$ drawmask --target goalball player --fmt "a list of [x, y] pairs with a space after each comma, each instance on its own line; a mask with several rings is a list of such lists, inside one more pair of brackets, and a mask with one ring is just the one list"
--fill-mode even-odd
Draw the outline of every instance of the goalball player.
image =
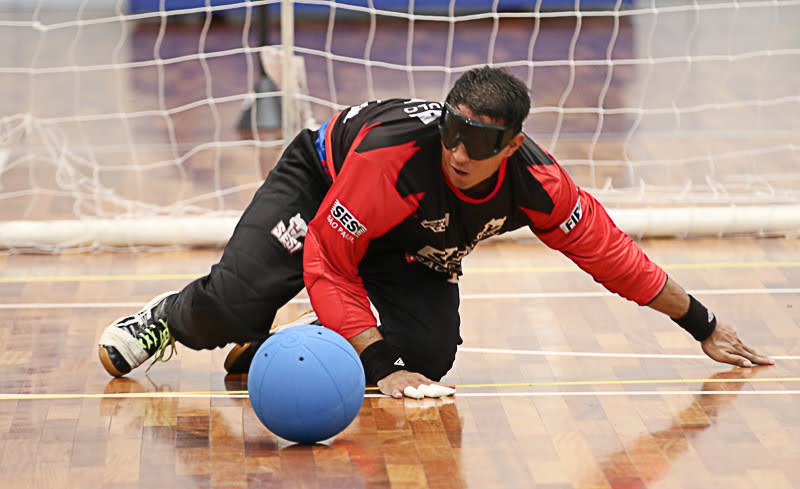
[[[666, 314], [698, 340], [704, 352], [714, 360], [744, 367], [773, 361], [741, 342], [732, 324], [718, 319], [696, 299], [690, 296], [614, 224], [598, 201], [577, 186], [555, 159], [521, 130], [531, 107], [527, 87], [502, 69], [484, 67], [465, 72], [455, 83], [444, 103], [401, 99], [368, 102], [336, 113], [316, 131], [303, 129], [289, 145], [244, 212], [219, 261], [208, 274], [175, 293], [161, 294], [136, 314], [116, 320], [101, 334], [99, 358], [110, 375], [123, 376], [152, 357], [161, 358], [166, 347], [176, 341], [193, 349], [211, 349], [238, 342], [225, 363], [230, 372], [246, 372], [255, 350], [267, 337], [277, 310], [306, 287], [314, 311], [297, 322], [318, 322], [347, 338], [359, 354], [368, 380], [388, 396], [438, 397], [455, 391], [438, 383], [453, 365], [460, 339], [459, 286], [462, 259], [483, 239], [526, 226], [548, 246], [564, 254], [611, 292]], [[378, 312], [380, 323], [370, 309], [370, 301]]]

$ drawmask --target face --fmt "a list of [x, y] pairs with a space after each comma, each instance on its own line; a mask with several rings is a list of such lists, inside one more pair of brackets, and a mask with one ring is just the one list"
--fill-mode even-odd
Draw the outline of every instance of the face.
[[[498, 171], [504, 159], [510, 156], [517, 150], [525, 138], [521, 133], [514, 136], [509, 143], [496, 154], [485, 159], [477, 160], [471, 159], [466, 150], [463, 143], [459, 141], [455, 147], [449, 149], [442, 145], [442, 167], [450, 182], [457, 188], [463, 190], [469, 189], [491, 177]], [[458, 105], [454, 108], [457, 113], [474, 121], [486, 124], [501, 125], [501, 121], [495, 120], [489, 117], [476, 115], [464, 106]]]

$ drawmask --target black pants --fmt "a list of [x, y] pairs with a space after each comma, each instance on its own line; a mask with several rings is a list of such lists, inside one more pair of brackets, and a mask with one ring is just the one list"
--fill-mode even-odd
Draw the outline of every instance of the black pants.
[[[298, 213], [307, 224], [313, 219], [329, 187], [314, 146], [315, 132], [304, 130], [289, 145], [243, 214], [219, 262], [212, 267], [208, 275], [190, 283], [172, 301], [167, 312], [171, 333], [177, 341], [192, 349], [211, 349], [229, 344], [265, 339], [278, 310], [304, 288], [302, 272], [302, 249], [291, 253], [271, 232], [280, 221], [288, 226], [291, 218]], [[410, 370], [438, 381], [452, 366], [460, 339], [459, 293], [457, 284], [448, 282], [444, 276], [416, 263], [407, 263], [403, 250], [388, 251], [369, 248], [358, 268], [370, 300], [378, 311], [381, 323], [379, 328], [386, 340], [399, 350]]]

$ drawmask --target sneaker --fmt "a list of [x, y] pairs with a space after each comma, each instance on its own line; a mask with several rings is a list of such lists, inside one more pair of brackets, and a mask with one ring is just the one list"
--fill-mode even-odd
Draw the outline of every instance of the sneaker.
[[[224, 364], [224, 368], [228, 374], [247, 374], [253, 358], [258, 349], [265, 340], [248, 342], [243, 344], [236, 344], [229, 352], [226, 357]], [[285, 329], [295, 326], [307, 324], [312, 324], [321, 325], [320, 321], [313, 310], [308, 310], [292, 322], [274, 326], [270, 329], [269, 336]]]
[[[119, 318], [107, 327], [100, 337], [98, 351], [100, 361], [109, 374], [115, 377], [121, 377], [140, 365], [153, 356], [157, 355], [154, 363], [159, 360], [166, 361], [171, 357], [175, 350], [174, 340], [170, 335], [164, 311], [165, 299], [170, 296], [177, 294], [177, 292], [166, 292], [149, 301], [136, 315]], [[169, 345], [173, 346], [168, 358], [164, 359], [165, 348]]]

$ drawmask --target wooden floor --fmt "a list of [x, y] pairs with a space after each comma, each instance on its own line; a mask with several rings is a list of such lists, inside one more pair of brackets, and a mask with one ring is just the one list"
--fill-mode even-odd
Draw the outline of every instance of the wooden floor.
[[[225, 350], [197, 352], [181, 348], [177, 357], [146, 372], [139, 368], [127, 379], [110, 379], [96, 360], [96, 341], [104, 325], [160, 292], [179, 287], [207, 270], [220, 254], [216, 251], [0, 256], [0, 478], [3, 488], [247, 488], [266, 487], [525, 488], [800, 488], [800, 288], [800, 241], [779, 239], [711, 240], [643, 241], [644, 250], [721, 317], [735, 321], [743, 339], [777, 358], [776, 366], [747, 369], [730, 368], [707, 359], [688, 335], [657, 313], [610, 295], [558, 254], [538, 244], [492, 242], [480, 247], [467, 259], [462, 287], [463, 347], [446, 381], [459, 385], [456, 397], [443, 400], [394, 400], [369, 393], [356, 420], [339, 436], [318, 446], [296, 446], [273, 436], [255, 417], [240, 378], [226, 378], [222, 366]], [[278, 320], [289, 318], [307, 306], [302, 295], [282, 310]]]
[[[274, 437], [254, 416], [241, 378], [226, 378], [222, 365], [226, 350], [197, 352], [182, 348], [170, 362], [112, 380], [96, 360], [96, 342], [104, 326], [160, 292], [180, 287], [209, 270], [220, 250], [37, 255], [0, 252], [0, 489], [343, 488], [449, 488], [800, 489], [800, 240], [746, 238], [641, 242], [647, 253], [721, 317], [735, 321], [744, 340], [777, 358], [776, 366], [737, 370], [707, 359], [693, 340], [664, 316], [607, 294], [566, 259], [536, 243], [494, 242], [480, 246], [466, 260], [462, 289], [463, 347], [446, 381], [458, 385], [456, 397], [440, 400], [390, 400], [370, 391], [357, 418], [342, 434], [323, 444], [300, 447]], [[372, 36], [368, 22], [337, 21], [328, 40], [328, 19], [298, 19], [296, 38], [305, 55], [310, 95], [341, 105], [398, 95], [440, 99], [449, 81], [444, 71], [401, 74], [380, 64], [406, 64], [406, 49], [414, 44], [412, 64], [457, 68], [487, 61], [491, 44], [495, 62], [533, 59], [542, 64], [513, 68], [531, 86], [535, 108], [525, 127], [563, 162], [580, 186], [635, 189], [652, 184], [687, 190], [687, 184], [735, 194], [798, 200], [797, 87], [797, 8], [779, 8], [717, 9], [620, 18], [620, 22], [590, 16], [536, 21], [512, 19], [459, 22], [451, 38], [448, 24], [417, 20], [412, 38], [407, 24], [383, 17]], [[241, 24], [216, 22], [204, 31], [202, 22], [76, 23], [76, 12], [1, 12], [0, 80], [0, 126], [25, 113], [25, 138], [0, 161], [0, 220], [81, 218], [125, 214], [241, 211], [277, 154], [259, 132], [236, 129], [258, 73], [257, 59], [242, 53], [243, 44], [256, 45], [256, 31], [243, 35]], [[278, 321], [289, 319], [309, 306], [302, 295], [279, 312]], [[547, 61], [570, 58], [603, 62], [571, 67]], [[370, 70], [345, 60], [364, 57], [369, 37]], [[738, 56], [739, 48], [762, 50], [775, 56]], [[315, 103], [315, 116], [324, 121], [332, 108]], [[638, 56], [654, 61], [633, 66], [621, 61]], [[24, 26], [34, 18], [49, 29]], [[647, 114], [622, 109], [640, 106]], [[601, 118], [594, 108], [610, 109]]]

